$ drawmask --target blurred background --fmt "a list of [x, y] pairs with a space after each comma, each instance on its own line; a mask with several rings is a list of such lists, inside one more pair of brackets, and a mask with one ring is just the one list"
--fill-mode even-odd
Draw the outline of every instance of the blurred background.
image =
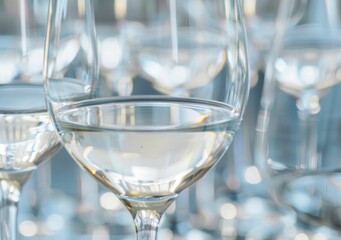
[[[251, 74], [251, 89], [248, 106], [242, 126], [232, 145], [216, 167], [211, 170], [205, 177], [189, 189], [181, 193], [178, 200], [168, 210], [163, 218], [161, 227], [159, 231], [159, 239], [168, 240], [199, 240], [234, 239], [261, 240], [274, 239], [316, 240], [341, 239], [331, 230], [322, 226], [308, 233], [304, 231], [296, 224], [294, 214], [290, 209], [280, 206], [273, 201], [268, 190], [263, 181], [259, 170], [255, 162], [255, 131], [265, 72], [265, 65], [268, 55], [273, 43], [276, 19], [280, 6], [280, 0], [243, 0], [243, 7], [249, 43], [249, 54]], [[83, 173], [67, 153], [62, 149], [49, 161], [45, 161], [27, 184], [23, 190], [19, 213], [19, 233], [20, 239], [31, 240], [46, 239], [85, 240], [134, 239], [135, 235], [131, 218], [128, 212], [109, 190], [99, 185], [87, 174]], [[0, 56], [0, 74], [2, 78], [9, 75], [11, 69], [15, 69], [15, 64]], [[0, 20], [3, 12], [11, 12], [11, 0], [0, 0]], [[95, 10], [101, 12], [109, 7], [106, 0], [95, 1]], [[40, 17], [44, 19], [47, 0], [40, 0], [42, 9]], [[3, 18], [0, 24], [8, 24]], [[116, 0], [121, 3], [127, 0]]]

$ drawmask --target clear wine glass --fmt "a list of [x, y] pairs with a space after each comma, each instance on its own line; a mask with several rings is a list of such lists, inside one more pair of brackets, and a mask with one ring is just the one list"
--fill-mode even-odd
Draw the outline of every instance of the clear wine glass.
[[287, 13], [282, 15], [281, 22], [282, 28], [276, 35], [277, 41], [272, 53], [272, 60], [268, 67], [268, 77], [265, 83], [258, 127], [258, 158], [275, 198], [296, 211], [298, 223], [302, 226], [324, 226], [337, 229], [341, 221], [338, 212], [341, 206], [339, 198], [340, 190], [340, 165], [338, 158], [341, 152], [339, 141], [339, 124], [341, 115], [337, 104], [339, 97], [340, 86], [341, 48], [341, 10], [339, 1], [311, 1], [304, 1], [305, 6], [301, 14], [291, 17], [299, 1], [289, 1]]
[[0, 239], [13, 240], [17, 238], [17, 211], [22, 188], [41, 162], [51, 157], [60, 146], [58, 138], [47, 111], [43, 88], [43, 79], [42, 75], [43, 63], [44, 41], [46, 33], [46, 24], [48, 9], [46, 5], [45, 11], [40, 10], [45, 8], [41, 1], [19, 0], [2, 2], [0, 17], [1, 21], [0, 28], [0, 195]]
[[259, 79], [259, 71], [263, 72], [268, 53], [271, 48], [274, 35], [275, 31], [275, 25], [278, 12], [281, 4], [281, 0], [243, 0], [243, 10], [245, 18], [246, 31], [248, 37], [247, 39], [249, 52], [250, 72], [250, 83], [251, 87], [256, 85]]
[[[44, 70], [46, 96], [51, 115], [64, 146], [78, 164], [96, 179], [113, 191], [130, 212], [134, 220], [138, 239], [155, 239], [158, 225], [162, 214], [181, 192], [199, 179], [218, 161], [230, 144], [240, 124], [248, 95], [249, 84], [244, 25], [239, 0], [224, 1], [192, 0], [105, 1], [101, 2], [107, 6], [101, 14], [94, 15], [98, 2], [88, 0], [51, 1]], [[66, 62], [64, 55], [71, 56]]]

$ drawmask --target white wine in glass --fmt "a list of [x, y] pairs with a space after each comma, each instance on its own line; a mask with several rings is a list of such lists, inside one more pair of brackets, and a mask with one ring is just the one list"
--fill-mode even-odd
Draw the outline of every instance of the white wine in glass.
[[[156, 239], [158, 225], [162, 215], [179, 193], [197, 181], [214, 166], [229, 146], [240, 124], [248, 95], [249, 82], [244, 27], [239, 1], [179, 1], [171, 0], [134, 2], [130, 1], [104, 1], [109, 7], [99, 14], [96, 10], [96, 3], [89, 0], [63, 2], [51, 1], [44, 70], [46, 97], [51, 115], [63, 144], [77, 163], [98, 181], [112, 190], [130, 212], [134, 220], [138, 239]], [[57, 63], [59, 56], [63, 55], [66, 44], [72, 39], [74, 43], [68, 51], [75, 53], [74, 58], [64, 64], [62, 70]]]

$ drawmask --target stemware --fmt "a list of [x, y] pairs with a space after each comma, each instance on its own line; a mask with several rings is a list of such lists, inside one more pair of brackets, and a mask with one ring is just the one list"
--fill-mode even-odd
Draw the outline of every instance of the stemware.
[[275, 25], [278, 12], [281, 5], [281, 0], [242, 0], [243, 6], [243, 10], [245, 18], [246, 31], [248, 37], [247, 39], [249, 51], [250, 73], [250, 85], [253, 86], [257, 84], [258, 80], [262, 80], [259, 75], [259, 71], [263, 72], [268, 53], [271, 48], [274, 35], [275, 31]]
[[340, 63], [341, 41], [340, 8], [339, 1], [318, 1], [312, 0], [299, 3], [305, 5], [300, 14], [293, 15], [299, 1], [288, 1], [288, 7], [286, 13], [281, 16], [281, 26], [276, 35], [277, 42], [272, 52], [271, 61], [268, 66], [268, 74], [263, 93], [258, 128], [258, 158], [260, 164], [274, 196], [279, 202], [291, 207], [297, 214], [298, 223], [302, 226], [325, 226], [336, 229], [339, 225], [340, 219], [338, 212], [341, 206], [339, 199], [340, 183], [339, 173], [340, 165], [338, 157], [341, 151], [338, 132], [340, 119], [340, 112], [337, 105], [340, 88]]
[[48, 6], [43, 2], [26, 0], [2, 1], [0, 32], [0, 195], [0, 239], [16, 240], [17, 232], [17, 211], [22, 188], [41, 162], [51, 157], [60, 146], [57, 134], [55, 132], [46, 107], [42, 81], [43, 57], [45, 33]]
[[144, 1], [110, 0], [100, 2], [108, 7], [99, 14], [94, 14], [97, 2], [88, 0], [56, 1], [51, 1], [44, 64], [45, 90], [48, 107], [63, 145], [78, 164], [98, 181], [111, 189], [126, 207], [133, 217], [138, 239], [155, 239], [158, 225], [162, 214], [181, 192], [202, 177], [218, 161], [230, 144], [240, 124], [247, 98], [249, 85], [244, 25], [239, 1], [171, 0]]

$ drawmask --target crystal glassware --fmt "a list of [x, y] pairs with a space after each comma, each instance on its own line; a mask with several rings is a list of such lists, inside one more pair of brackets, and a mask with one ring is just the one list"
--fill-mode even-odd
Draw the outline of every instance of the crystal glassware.
[[0, 29], [0, 195], [0, 239], [13, 240], [17, 238], [17, 212], [22, 188], [41, 162], [50, 158], [60, 147], [59, 141], [47, 111], [43, 88], [43, 78], [42, 74], [43, 64], [44, 41], [46, 33], [46, 26], [48, 7], [43, 1], [19, 0], [1, 2], [0, 16], [1, 20]]
[[[340, 181], [338, 156], [341, 152], [338, 133], [340, 117], [340, 112], [337, 105], [340, 88], [340, 60], [341, 44], [340, 5], [339, 1], [287, 1], [287, 11], [284, 11], [278, 22], [280, 26], [275, 37], [277, 40], [271, 54], [271, 61], [268, 65], [267, 74], [261, 104], [258, 126], [257, 154], [262, 171], [274, 197], [279, 202], [296, 211], [298, 225], [311, 234], [316, 234], [316, 226], [337, 229], [341, 221], [338, 212], [341, 206], [339, 199]], [[300, 9], [297, 4], [304, 5]], [[306, 226], [313, 227], [308, 230]]]
[[80, 166], [97, 180], [114, 192], [133, 217], [138, 239], [155, 239], [161, 216], [182, 190], [186, 189], [207, 173], [217, 162], [229, 146], [240, 124], [248, 95], [249, 83], [244, 24], [239, 1], [166, 0], [130, 1], [126, 0], [102, 1], [100, 7], [107, 6], [100, 14], [94, 14], [99, 2], [87, 0], [56, 1], [51, 0], [44, 65], [45, 89], [48, 107], [63, 145]]

